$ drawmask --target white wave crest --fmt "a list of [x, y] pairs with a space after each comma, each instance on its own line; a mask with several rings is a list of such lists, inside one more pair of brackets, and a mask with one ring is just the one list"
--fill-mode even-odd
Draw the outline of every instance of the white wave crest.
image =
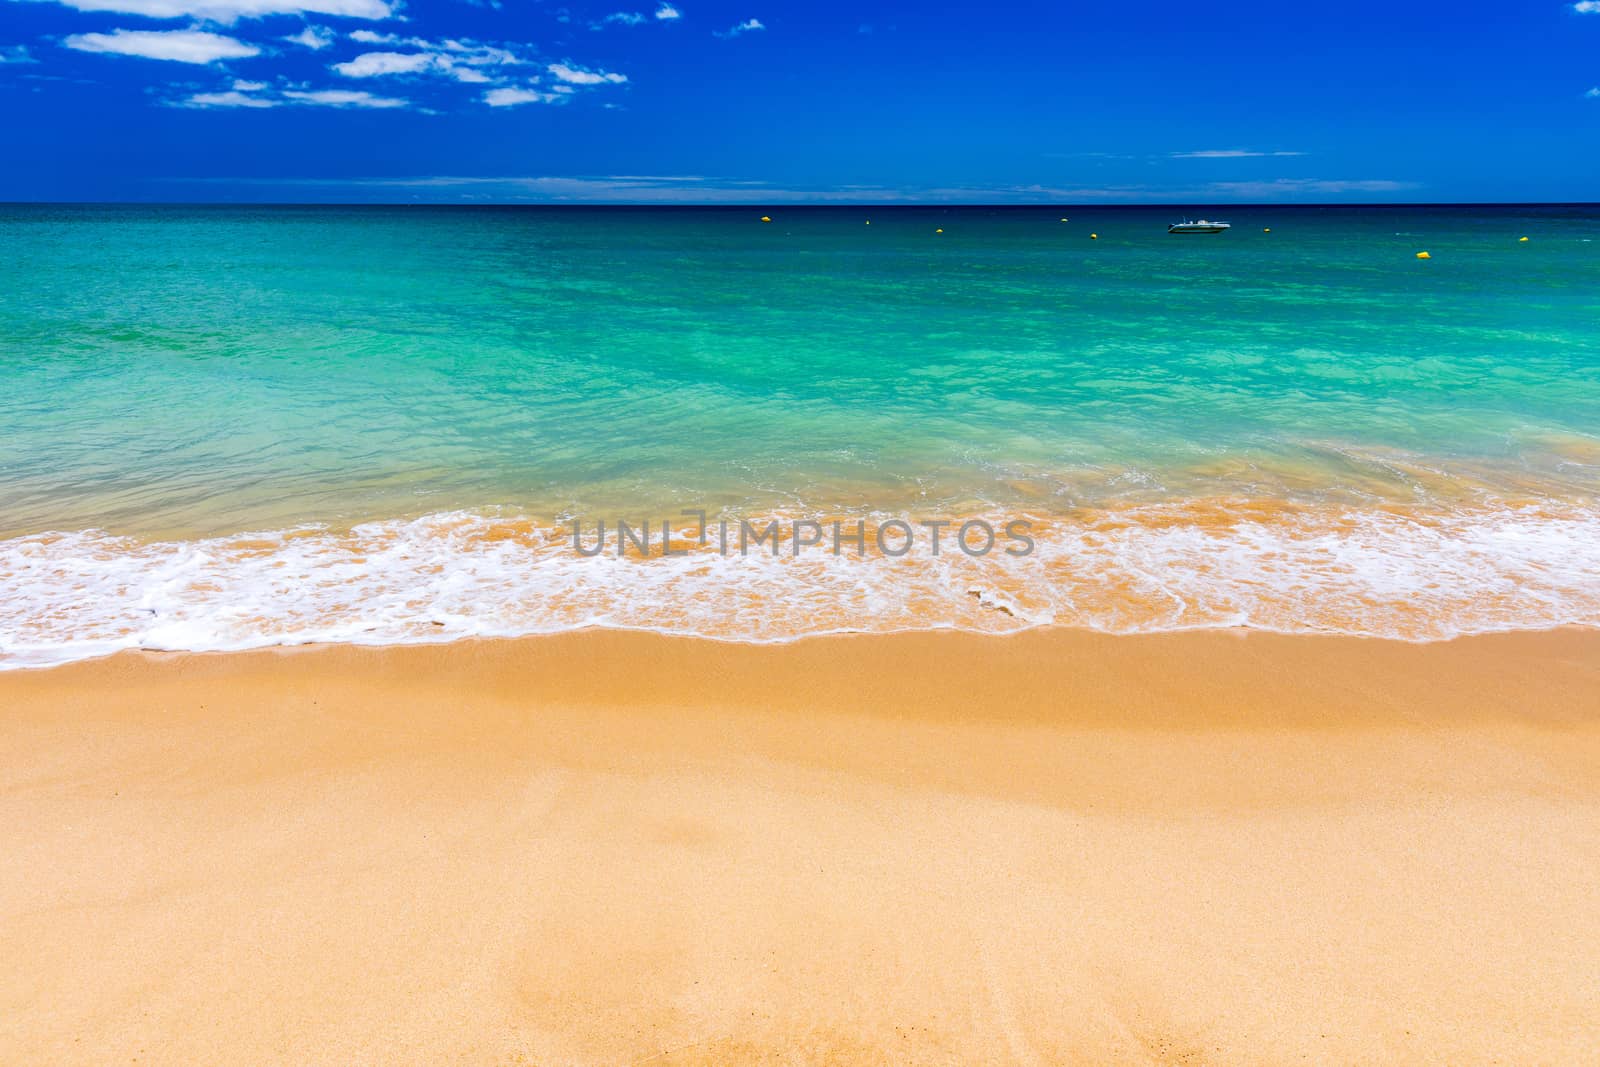
[[[1050, 623], [1120, 633], [1227, 627], [1433, 640], [1486, 631], [1600, 624], [1600, 508], [1501, 506], [1445, 513], [1295, 510], [1216, 500], [1032, 518], [1033, 554], [970, 558], [950, 548], [933, 558], [923, 544], [903, 558], [835, 556], [825, 547], [726, 557], [704, 550], [667, 558], [582, 557], [572, 549], [571, 529], [497, 514], [450, 512], [335, 531], [317, 527], [193, 540], [148, 542], [94, 531], [28, 536], [0, 542], [0, 669], [46, 666], [132, 648], [199, 651], [317, 642], [388, 644], [536, 634], [590, 627], [630, 628], [753, 642], [783, 641], [819, 633], [947, 628], [999, 633]], [[1011, 517], [986, 516], [999, 529]]]

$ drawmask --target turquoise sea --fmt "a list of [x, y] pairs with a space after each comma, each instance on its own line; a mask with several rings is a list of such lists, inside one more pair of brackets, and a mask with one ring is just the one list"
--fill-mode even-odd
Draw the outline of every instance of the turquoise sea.
[[[395, 642], [618, 625], [762, 641], [836, 630], [1063, 625], [1122, 631], [1232, 626], [1434, 639], [1481, 630], [1600, 624], [1600, 206], [1116, 208], [550, 208], [13, 206], [0, 206], [0, 667], [38, 666], [130, 647], [208, 649], [318, 640]], [[681, 509], [766, 521], [1027, 520], [1037, 548], [1027, 556], [793, 552], [643, 558], [573, 552], [570, 525], [668, 520], [697, 534]], [[1168, 236], [1166, 223], [1201, 213], [1234, 223], [1219, 236]]]

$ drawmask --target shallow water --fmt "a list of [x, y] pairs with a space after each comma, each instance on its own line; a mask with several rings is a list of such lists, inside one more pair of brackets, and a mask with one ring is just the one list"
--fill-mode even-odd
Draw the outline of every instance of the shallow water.
[[[831, 630], [953, 626], [997, 631], [1048, 623], [1123, 631], [1235, 625], [1428, 639], [1481, 630], [1600, 622], [1600, 208], [1234, 208], [1227, 235], [1168, 237], [1172, 209], [807, 209], [753, 209], [0, 207], [0, 667], [47, 663], [128, 647], [220, 648], [304, 640], [422, 640], [612, 624], [766, 641]], [[646, 559], [578, 556], [567, 523], [677, 520], [682, 508], [760, 520], [1026, 519], [1037, 544], [1029, 556], [813, 551]]]

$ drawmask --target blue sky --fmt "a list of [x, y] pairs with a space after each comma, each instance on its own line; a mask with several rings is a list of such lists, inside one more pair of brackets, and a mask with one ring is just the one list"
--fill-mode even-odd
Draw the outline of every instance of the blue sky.
[[1600, 200], [1600, 0], [1179, 3], [882, 4], [749, 0], [0, 0], [0, 200], [837, 202], [1245, 202]]

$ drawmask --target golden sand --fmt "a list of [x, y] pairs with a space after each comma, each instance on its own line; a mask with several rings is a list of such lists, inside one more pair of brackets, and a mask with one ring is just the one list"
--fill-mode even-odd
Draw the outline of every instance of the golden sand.
[[1600, 632], [1505, 635], [1430, 645], [1213, 633], [1124, 638], [1039, 630], [1006, 638], [945, 634], [831, 638], [763, 648], [614, 632], [431, 647], [118, 658], [0, 677], [0, 1064], [901, 1064], [1597, 1063], [1600, 1053]]

